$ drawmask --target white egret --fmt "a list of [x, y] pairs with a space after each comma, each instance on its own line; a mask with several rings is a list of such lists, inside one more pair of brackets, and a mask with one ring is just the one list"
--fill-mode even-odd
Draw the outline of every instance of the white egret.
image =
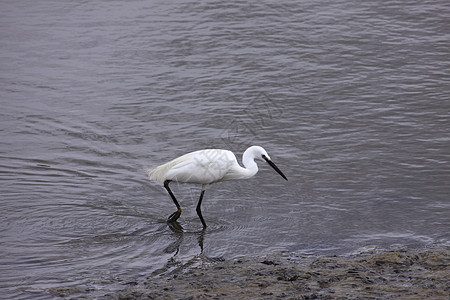
[[181, 183], [194, 183], [202, 185], [201, 193], [196, 210], [204, 228], [207, 227], [201, 212], [201, 205], [205, 189], [208, 185], [217, 182], [231, 180], [246, 179], [252, 177], [258, 172], [258, 167], [254, 159], [260, 159], [264, 160], [279, 174], [286, 180], [288, 179], [273, 162], [265, 150], [259, 146], [250, 146], [243, 154], [242, 162], [244, 167], [239, 165], [235, 156], [231, 151], [218, 149], [207, 149], [192, 152], [179, 157], [167, 163], [147, 171], [149, 178], [153, 181], [163, 184], [178, 209], [168, 217], [168, 222], [174, 222], [180, 217], [182, 210], [177, 200], [169, 187], [169, 183], [173, 181]]

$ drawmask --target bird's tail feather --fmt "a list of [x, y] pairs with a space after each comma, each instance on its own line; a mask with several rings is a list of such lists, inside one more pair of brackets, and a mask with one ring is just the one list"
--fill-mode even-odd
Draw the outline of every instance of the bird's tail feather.
[[157, 173], [156, 170], [158, 168], [147, 167], [149, 166], [144, 166], [144, 170], [147, 175], [148, 176], [150, 180], [158, 182], [160, 182], [156, 179], [158, 179], [155, 173]]
[[166, 165], [162, 165], [155, 168], [145, 167], [144, 168], [145, 171], [150, 180], [157, 182], [161, 184], [164, 184], [165, 176], [167, 167]]

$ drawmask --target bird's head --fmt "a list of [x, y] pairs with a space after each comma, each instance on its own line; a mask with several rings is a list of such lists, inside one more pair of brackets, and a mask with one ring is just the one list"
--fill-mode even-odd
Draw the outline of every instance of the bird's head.
[[254, 156], [255, 158], [260, 159], [265, 161], [281, 176], [286, 180], [288, 180], [287, 178], [282, 172], [275, 164], [271, 159], [265, 149], [259, 146], [253, 146], [248, 149], [248, 150], [252, 150], [250, 151]]

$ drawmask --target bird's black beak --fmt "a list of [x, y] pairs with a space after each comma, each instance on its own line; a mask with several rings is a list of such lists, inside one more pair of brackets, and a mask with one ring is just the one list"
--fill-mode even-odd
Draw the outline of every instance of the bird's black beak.
[[262, 157], [274, 170], [286, 180], [288, 180], [287, 178], [278, 167], [274, 164], [272, 160], [265, 155], [262, 155]]

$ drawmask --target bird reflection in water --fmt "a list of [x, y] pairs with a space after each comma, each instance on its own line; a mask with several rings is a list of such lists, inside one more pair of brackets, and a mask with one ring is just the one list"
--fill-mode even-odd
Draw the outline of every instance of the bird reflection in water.
[[[172, 251], [168, 249], [176, 249], [174, 256], [178, 255], [179, 249], [184, 240], [185, 233], [183, 228], [181, 224], [177, 221], [173, 221], [168, 223], [170, 229], [174, 234], [174, 235], [177, 239], [166, 248], [167, 252], [172, 252]], [[199, 236], [197, 236], [198, 242], [198, 244], [200, 248], [200, 254], [203, 254], [204, 236], [205, 236], [206, 228], [204, 228], [201, 230], [193, 233]]]

